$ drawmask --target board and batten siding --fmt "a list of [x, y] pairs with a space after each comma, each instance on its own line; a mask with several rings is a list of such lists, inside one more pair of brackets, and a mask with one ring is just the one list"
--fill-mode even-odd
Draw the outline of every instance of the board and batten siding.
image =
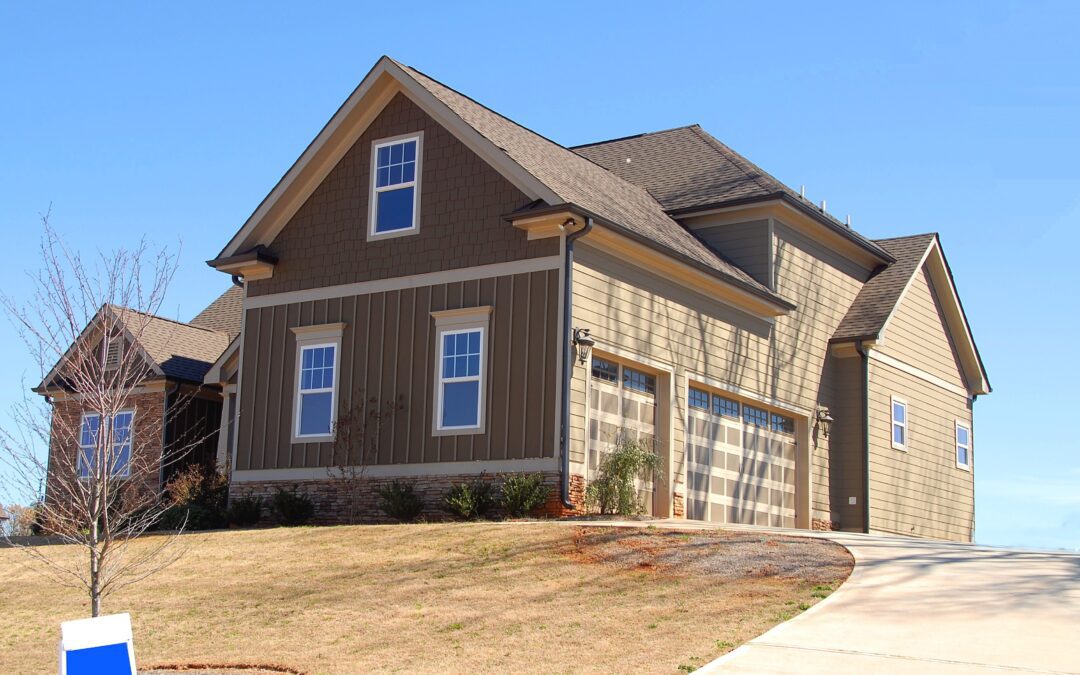
[[[974, 527], [974, 493], [973, 472], [956, 467], [955, 442], [955, 423], [958, 419], [972, 427], [971, 399], [873, 359], [869, 363], [870, 489], [870, 530], [960, 541], [971, 541]], [[891, 398], [894, 394], [907, 402], [908, 432], [906, 451], [893, 449], [891, 439]]]
[[[558, 270], [550, 270], [247, 309], [241, 390], [236, 470], [327, 467], [333, 464], [331, 443], [291, 443], [296, 387], [296, 340], [290, 328], [340, 322], [345, 323], [339, 367], [338, 412], [349, 410], [362, 396], [390, 402], [400, 397], [404, 406], [381, 430], [378, 454], [368, 462], [377, 465], [554, 457], [557, 374]], [[491, 305], [493, 309], [488, 346], [486, 431], [482, 434], [438, 437], [432, 435], [436, 335], [432, 311]]]
[[[869, 273], [775, 221], [774, 261], [778, 293], [799, 306], [790, 315], [777, 318], [773, 326], [590, 247], [587, 237], [579, 241], [575, 260], [573, 298], [573, 325], [591, 328], [599, 349], [606, 346], [669, 366], [675, 374], [674, 391], [677, 409], [672, 412], [671, 459], [676, 486], [685, 481], [684, 445], [687, 373], [694, 373], [812, 415], [819, 404], [832, 399], [834, 393], [822, 389], [829, 340]], [[571, 384], [571, 462], [584, 463], [587, 368], [576, 366]], [[827, 439], [818, 437], [811, 468], [813, 518], [830, 519]]]
[[927, 270], [924, 265], [914, 276], [910, 285], [885, 330], [884, 339], [878, 347], [881, 352], [917, 367], [959, 387], [966, 387], [959, 362]]

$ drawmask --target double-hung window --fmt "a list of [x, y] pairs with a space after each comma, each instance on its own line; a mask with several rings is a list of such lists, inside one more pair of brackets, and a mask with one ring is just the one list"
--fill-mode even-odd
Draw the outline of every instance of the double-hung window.
[[891, 442], [892, 448], [900, 450], [906, 450], [907, 446], [909, 431], [908, 414], [907, 402], [894, 396], [891, 399]]
[[341, 348], [341, 339], [344, 323], [331, 324], [291, 328], [297, 339], [297, 353], [296, 388], [293, 434], [293, 443], [322, 442], [332, 440], [336, 421], [337, 389]]
[[434, 407], [433, 434], [440, 435], [483, 433], [485, 421], [487, 356], [488, 348], [487, 340], [491, 306], [434, 312], [437, 334], [436, 370], [435, 377], [436, 403]]
[[[109, 475], [116, 477], [126, 477], [130, 475], [131, 446], [134, 411], [122, 411], [112, 416], [111, 421], [107, 416], [103, 427], [101, 415], [96, 413], [83, 414], [80, 425], [79, 448], [77, 459], [77, 470], [79, 478], [89, 478], [94, 472], [95, 463], [99, 458], [99, 453], [103, 455], [102, 459], [110, 466]], [[109, 445], [99, 448], [99, 441]]]
[[971, 431], [969, 426], [957, 420], [955, 428], [956, 446], [956, 464], [959, 469], [971, 470]]
[[372, 149], [372, 177], [370, 219], [368, 238], [373, 239], [415, 233], [418, 229], [419, 196], [422, 136], [415, 135], [374, 142]]

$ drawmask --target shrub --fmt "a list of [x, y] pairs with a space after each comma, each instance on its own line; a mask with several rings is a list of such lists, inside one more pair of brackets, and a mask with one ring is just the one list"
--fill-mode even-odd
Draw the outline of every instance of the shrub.
[[225, 506], [227, 497], [228, 481], [224, 475], [214, 470], [195, 464], [176, 474], [167, 484], [168, 501], [171, 505], [162, 515], [157, 524], [157, 529], [170, 530], [186, 529], [193, 530], [220, 529], [228, 524], [228, 516]]
[[297, 491], [297, 487], [293, 486], [291, 490], [278, 488], [271, 501], [271, 509], [277, 521], [281, 524], [287, 526], [295, 526], [307, 524], [314, 516], [314, 505], [311, 499], [305, 494]]
[[517, 473], [505, 477], [502, 486], [502, 506], [510, 517], [523, 517], [544, 504], [548, 495], [548, 489], [544, 482], [544, 474], [536, 473], [531, 474]]
[[586, 490], [586, 504], [589, 509], [599, 509], [600, 514], [637, 515], [646, 511], [638, 497], [635, 483], [637, 478], [647, 479], [660, 469], [662, 462], [649, 441], [630, 437], [621, 433], [613, 448], [601, 459], [597, 478], [590, 483]]
[[156, 528], [162, 530], [178, 530], [183, 529], [189, 531], [219, 529], [224, 528], [227, 524], [227, 513], [222, 509], [200, 504], [191, 504], [189, 505], [174, 505], [164, 511], [156, 524]]
[[484, 517], [488, 513], [495, 502], [491, 484], [482, 474], [478, 478], [462, 483], [454, 484], [450, 489], [444, 499], [445, 509], [459, 519], [472, 520]]
[[229, 520], [231, 524], [240, 527], [249, 527], [258, 523], [262, 516], [263, 504], [263, 500], [261, 497], [248, 494], [231, 500], [228, 511]]
[[418, 518], [423, 510], [423, 502], [420, 496], [415, 493], [413, 484], [394, 480], [388, 485], [381, 488], [376, 491], [381, 499], [380, 508], [388, 516], [402, 522], [411, 522]]

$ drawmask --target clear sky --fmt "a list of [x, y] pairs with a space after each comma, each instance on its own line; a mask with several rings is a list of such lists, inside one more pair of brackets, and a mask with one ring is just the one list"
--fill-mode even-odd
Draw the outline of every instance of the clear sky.
[[[37, 266], [38, 216], [52, 205], [53, 223], [75, 247], [90, 249], [130, 243], [144, 234], [159, 245], [183, 240], [182, 266], [167, 303], [168, 314], [187, 320], [227, 286], [229, 279], [202, 264], [215, 255], [383, 53], [417, 67], [565, 146], [696, 122], [791, 186], [806, 185], [809, 199], [828, 201], [829, 210], [872, 238], [939, 231], [995, 390], [976, 402], [975, 448], [978, 542], [1080, 548], [1080, 444], [1070, 425], [1078, 419], [1071, 395], [1080, 375], [1071, 341], [1080, 329], [1076, 251], [1080, 251], [1080, 11], [1078, 3], [765, 3], [499, 2], [491, 4], [198, 2], [178, 3], [4, 3], [0, 11], [0, 288], [16, 297], [27, 289], [24, 271]], [[0, 327], [0, 408], [8, 408], [23, 375], [32, 380], [37, 374], [9, 325]]]

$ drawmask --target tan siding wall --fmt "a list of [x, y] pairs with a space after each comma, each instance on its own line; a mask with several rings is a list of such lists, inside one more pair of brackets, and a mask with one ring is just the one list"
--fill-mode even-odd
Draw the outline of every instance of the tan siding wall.
[[885, 332], [885, 339], [880, 348], [881, 352], [899, 359], [961, 387], [965, 385], [951, 339], [946, 330], [946, 324], [936, 300], [928, 274], [924, 266], [916, 275]]
[[694, 232], [711, 246], [723, 254], [758, 281], [767, 286], [772, 287], [770, 258], [771, 254], [769, 220], [764, 220], [711, 226], [703, 224], [708, 221], [701, 219], [694, 224], [703, 226], [694, 228]]
[[[973, 508], [974, 496], [973, 473], [956, 467], [954, 432], [956, 419], [972, 423], [969, 399], [876, 361], [870, 361], [870, 442], [871, 529], [897, 533], [970, 542], [973, 526]], [[909, 421], [907, 452], [891, 448], [891, 395], [897, 395], [907, 401]]]
[[[382, 429], [377, 464], [385, 464], [550, 457], [554, 454], [558, 288], [558, 271], [553, 270], [247, 310], [237, 467], [241, 470], [330, 466], [332, 450], [330, 443], [291, 443], [295, 386], [295, 339], [289, 328], [342, 321], [347, 324], [343, 335], [338, 396], [339, 410], [348, 410], [359, 391], [384, 401], [403, 396], [406, 408]], [[480, 435], [432, 437], [431, 429], [436, 344], [432, 311], [484, 305], [493, 305], [489, 352], [487, 412], [488, 432]]]
[[[822, 385], [829, 339], [858, 291], [866, 274], [782, 226], [777, 228], [776, 262], [779, 293], [800, 306], [792, 315], [777, 319], [775, 328], [590, 248], [586, 239], [579, 242], [574, 277], [574, 325], [590, 327], [600, 346], [608, 345], [670, 364], [676, 372], [672, 454], [676, 484], [682, 484], [684, 471], [683, 440], [685, 420], [686, 370], [810, 411], [834, 396], [831, 388], [823, 392]], [[583, 462], [585, 407], [586, 367], [576, 366], [572, 384], [571, 461]], [[827, 439], [819, 439], [812, 466], [814, 518], [830, 519]]]
[[[280, 260], [271, 279], [250, 282], [247, 295], [253, 296], [454, 269], [557, 254], [558, 239], [528, 241], [525, 233], [506, 222], [502, 216], [530, 202], [529, 198], [400, 93], [384, 109], [269, 246]], [[369, 201], [372, 141], [423, 130], [420, 226], [418, 234], [372, 242], [366, 242]]]
[[[831, 503], [833, 519], [838, 522], [841, 529], [860, 531], [864, 528], [863, 511], [865, 496], [862, 395], [862, 358], [841, 358], [830, 357], [829, 371], [834, 377], [833, 397], [830, 408], [834, 421], [830, 434], [830, 447], [829, 466]], [[856, 505], [849, 504], [849, 497], [856, 497]]]

